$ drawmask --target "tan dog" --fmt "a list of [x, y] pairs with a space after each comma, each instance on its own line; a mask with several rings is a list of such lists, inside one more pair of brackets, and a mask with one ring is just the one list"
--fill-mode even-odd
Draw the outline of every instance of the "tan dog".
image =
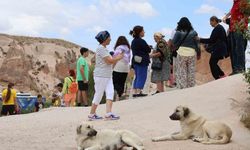
[[171, 120], [178, 120], [180, 121], [181, 131], [177, 133], [173, 133], [173, 134], [160, 137], [158, 137], [152, 138], [152, 141], [157, 142], [155, 141], [176, 140], [184, 140], [192, 138], [193, 140], [194, 141], [199, 142], [205, 144], [224, 144], [230, 142], [230, 139], [232, 135], [232, 131], [229, 126], [226, 125], [226, 124], [215, 121], [207, 121], [201, 116], [199, 116], [193, 113], [189, 108], [181, 106], [178, 106], [175, 111], [170, 117]]
[[132, 149], [140, 150], [144, 150], [143, 144], [141, 139], [134, 133], [130, 131], [126, 130], [116, 130], [118, 131], [112, 130], [107, 130], [109, 129], [102, 130], [97, 132], [93, 127], [92, 125], [88, 124], [82, 124], [77, 127], [77, 135], [76, 139], [78, 148], [78, 150], [134, 150]]

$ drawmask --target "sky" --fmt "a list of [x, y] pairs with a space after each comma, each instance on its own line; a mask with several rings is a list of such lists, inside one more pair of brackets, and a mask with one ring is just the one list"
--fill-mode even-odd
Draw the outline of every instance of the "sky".
[[[94, 37], [99, 31], [106, 30], [110, 32], [112, 41], [108, 48], [112, 50], [116, 41], [119, 36], [124, 35], [131, 43], [132, 39], [128, 32], [136, 25], [144, 26], [145, 34], [144, 38], [149, 45], [155, 45], [153, 38], [153, 34], [156, 32], [161, 32], [165, 35], [165, 39], [168, 40], [171, 36], [172, 31], [176, 28], [177, 24], [181, 17], [188, 17], [195, 29], [201, 37], [209, 37], [212, 30], [212, 28], [209, 23], [209, 18], [214, 15], [221, 18], [231, 9], [233, 0], [0, 0], [0, 33], [15, 35], [32, 36], [37, 37], [56, 38], [63, 39], [77, 44], [81, 46], [86, 47], [94, 51], [98, 47], [98, 43]], [[228, 28], [225, 24], [224, 28]]]

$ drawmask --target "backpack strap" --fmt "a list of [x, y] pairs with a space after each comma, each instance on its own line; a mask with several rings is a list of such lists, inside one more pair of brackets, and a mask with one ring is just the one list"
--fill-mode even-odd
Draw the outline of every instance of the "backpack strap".
[[[69, 75], [67, 78], [70, 79], [71, 83], [73, 82], [73, 81]], [[68, 92], [69, 86], [67, 84], [67, 94]]]
[[175, 50], [178, 50], [181, 45], [182, 45], [188, 35], [190, 31], [188, 31], [180, 42], [178, 46], [178, 47], [175, 48], [179, 48], [177, 49]]
[[72, 83], [73, 81], [70, 77], [66, 77], [69, 78]]

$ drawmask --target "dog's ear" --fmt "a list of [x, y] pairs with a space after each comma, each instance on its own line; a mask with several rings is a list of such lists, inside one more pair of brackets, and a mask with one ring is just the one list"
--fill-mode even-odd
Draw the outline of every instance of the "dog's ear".
[[79, 125], [77, 128], [76, 132], [78, 133], [76, 134], [81, 134], [81, 131], [82, 125]]
[[185, 107], [183, 107], [184, 113], [184, 117], [187, 117], [188, 116], [190, 112], [189, 108]]

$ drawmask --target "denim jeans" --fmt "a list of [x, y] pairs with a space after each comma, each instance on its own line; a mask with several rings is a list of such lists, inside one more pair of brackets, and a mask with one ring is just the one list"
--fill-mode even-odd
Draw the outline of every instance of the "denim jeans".
[[235, 32], [231, 32], [231, 60], [233, 73], [236, 73], [245, 71], [245, 53], [247, 40], [245, 39], [244, 38], [242, 33]]

